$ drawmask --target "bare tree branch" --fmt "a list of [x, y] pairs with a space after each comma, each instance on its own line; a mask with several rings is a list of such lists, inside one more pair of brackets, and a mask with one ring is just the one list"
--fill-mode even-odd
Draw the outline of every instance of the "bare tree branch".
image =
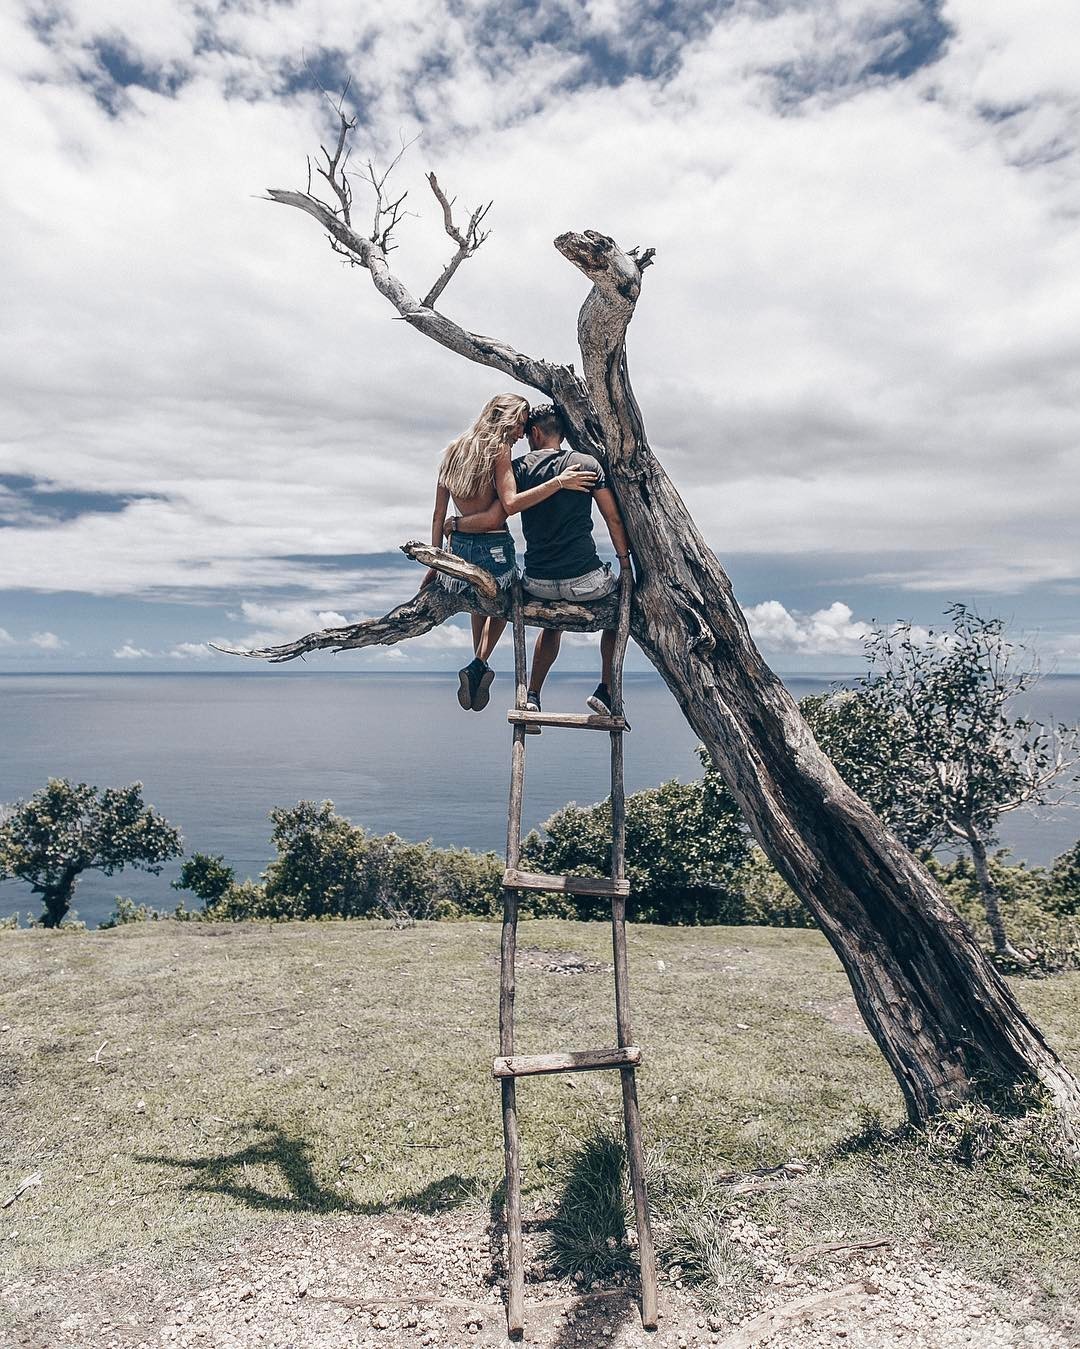
[[489, 235], [490, 231], [480, 232], [479, 227], [492, 207], [492, 202], [475, 207], [464, 233], [455, 225], [452, 214], [453, 200], [448, 199], [439, 184], [434, 172], [429, 172], [427, 178], [433, 192], [442, 207], [445, 231], [459, 247], [444, 269], [442, 273], [422, 302], [425, 307], [433, 307], [461, 263], [476, 252]]
[[[402, 218], [406, 192], [392, 199], [385, 185], [411, 143], [406, 142], [385, 171], [378, 173], [370, 159], [361, 175], [373, 187], [376, 197], [371, 238], [365, 238], [354, 228], [351, 218], [351, 191], [344, 171], [349, 155], [348, 141], [357, 121], [345, 113], [340, 100], [334, 105], [339, 121], [338, 137], [333, 151], [320, 147], [326, 164], [316, 164], [317, 173], [329, 184], [336, 200], [331, 204], [312, 193], [310, 167], [307, 191], [268, 189], [268, 200], [298, 208], [317, 220], [327, 233], [331, 248], [352, 263], [368, 270], [377, 289], [394, 306], [400, 317], [446, 348], [478, 364], [493, 368], [553, 399], [560, 385], [560, 401], [582, 401], [584, 384], [568, 368], [524, 355], [500, 340], [467, 331], [431, 307], [463, 257], [451, 263], [423, 302], [416, 299], [387, 263], [392, 231]], [[451, 235], [469, 257], [487, 235], [478, 229], [491, 205], [474, 210], [467, 229]]]
[[[283, 645], [257, 649], [232, 648], [213, 644], [215, 651], [276, 663], [286, 662], [318, 650], [344, 651], [382, 644], [389, 645], [425, 634], [459, 612], [476, 612], [507, 619], [510, 615], [510, 593], [495, 585], [490, 575], [445, 551], [420, 542], [402, 544], [402, 551], [414, 560], [471, 583], [466, 590], [452, 592], [437, 584], [426, 586], [417, 595], [382, 616], [346, 626], [317, 631]], [[616, 592], [593, 604], [537, 600], [527, 597], [523, 606], [524, 621], [532, 626], [571, 631], [596, 631], [616, 626], [618, 619], [618, 597]]]

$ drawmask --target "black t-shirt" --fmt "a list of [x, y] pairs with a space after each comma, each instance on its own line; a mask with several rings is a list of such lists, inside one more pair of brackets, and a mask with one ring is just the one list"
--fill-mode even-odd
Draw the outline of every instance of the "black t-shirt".
[[[592, 493], [561, 489], [539, 504], [522, 512], [521, 519], [526, 543], [525, 572], [538, 579], [561, 580], [583, 575], [601, 566], [592, 535]], [[570, 466], [587, 468], [597, 475], [593, 491], [607, 486], [603, 467], [593, 456], [562, 447], [529, 451], [512, 462], [517, 490], [523, 491], [549, 481]]]

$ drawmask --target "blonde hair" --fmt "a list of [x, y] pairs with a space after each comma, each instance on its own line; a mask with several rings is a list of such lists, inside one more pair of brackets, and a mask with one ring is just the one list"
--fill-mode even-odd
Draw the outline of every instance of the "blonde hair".
[[490, 399], [471, 428], [446, 448], [440, 465], [439, 480], [454, 496], [466, 498], [478, 495], [491, 482], [495, 463], [501, 451], [513, 444], [515, 428], [528, 416], [530, 408], [526, 399], [517, 394], [502, 394]]

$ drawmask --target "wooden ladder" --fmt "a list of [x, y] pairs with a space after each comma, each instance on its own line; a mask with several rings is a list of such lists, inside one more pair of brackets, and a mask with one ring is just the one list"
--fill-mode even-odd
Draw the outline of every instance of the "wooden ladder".
[[[515, 708], [508, 713], [513, 732], [501, 954], [500, 1007], [500, 1055], [493, 1062], [493, 1075], [501, 1084], [506, 1177], [506, 1223], [508, 1242], [507, 1322], [510, 1335], [521, 1335], [524, 1327], [524, 1284], [519, 1150], [516, 1105], [516, 1079], [530, 1075], [610, 1069], [620, 1070], [628, 1158], [635, 1208], [640, 1273], [642, 1325], [653, 1330], [657, 1323], [656, 1265], [646, 1198], [643, 1148], [635, 1074], [642, 1052], [632, 1042], [624, 909], [630, 886], [625, 877], [625, 809], [623, 767], [623, 664], [629, 631], [631, 586], [628, 572], [620, 580], [618, 625], [611, 686], [612, 716], [527, 711], [525, 627], [520, 582], [515, 582], [512, 603], [516, 687]], [[603, 896], [611, 899], [617, 1048], [523, 1056], [514, 1054], [515, 957], [519, 894], [525, 890]], [[557, 876], [520, 870], [521, 830], [527, 729], [528, 725], [606, 731], [610, 733], [612, 840], [610, 877]]]

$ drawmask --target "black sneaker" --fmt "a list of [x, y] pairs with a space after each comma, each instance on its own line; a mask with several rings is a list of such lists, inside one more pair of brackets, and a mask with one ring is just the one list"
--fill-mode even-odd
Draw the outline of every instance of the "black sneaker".
[[[463, 710], [478, 710], [488, 702], [487, 690], [495, 673], [489, 670], [485, 663], [475, 657], [467, 666], [459, 670], [459, 680], [458, 701]], [[484, 690], [483, 702], [477, 706], [477, 696], [485, 672], [490, 675]]]
[[480, 675], [472, 700], [472, 711], [477, 712], [482, 711], [488, 704], [490, 696], [490, 687], [495, 677], [495, 671], [485, 664]]
[[[592, 695], [587, 698], [587, 705], [591, 710], [604, 717], [611, 717], [612, 715], [610, 691], [605, 683], [601, 682]], [[629, 731], [631, 727], [624, 717], [625, 730]]]
[[[538, 713], [542, 711], [541, 703], [539, 694], [531, 690], [528, 693], [525, 706], [525, 711]], [[542, 731], [542, 726], [526, 723], [525, 729], [527, 734], [540, 734]]]

